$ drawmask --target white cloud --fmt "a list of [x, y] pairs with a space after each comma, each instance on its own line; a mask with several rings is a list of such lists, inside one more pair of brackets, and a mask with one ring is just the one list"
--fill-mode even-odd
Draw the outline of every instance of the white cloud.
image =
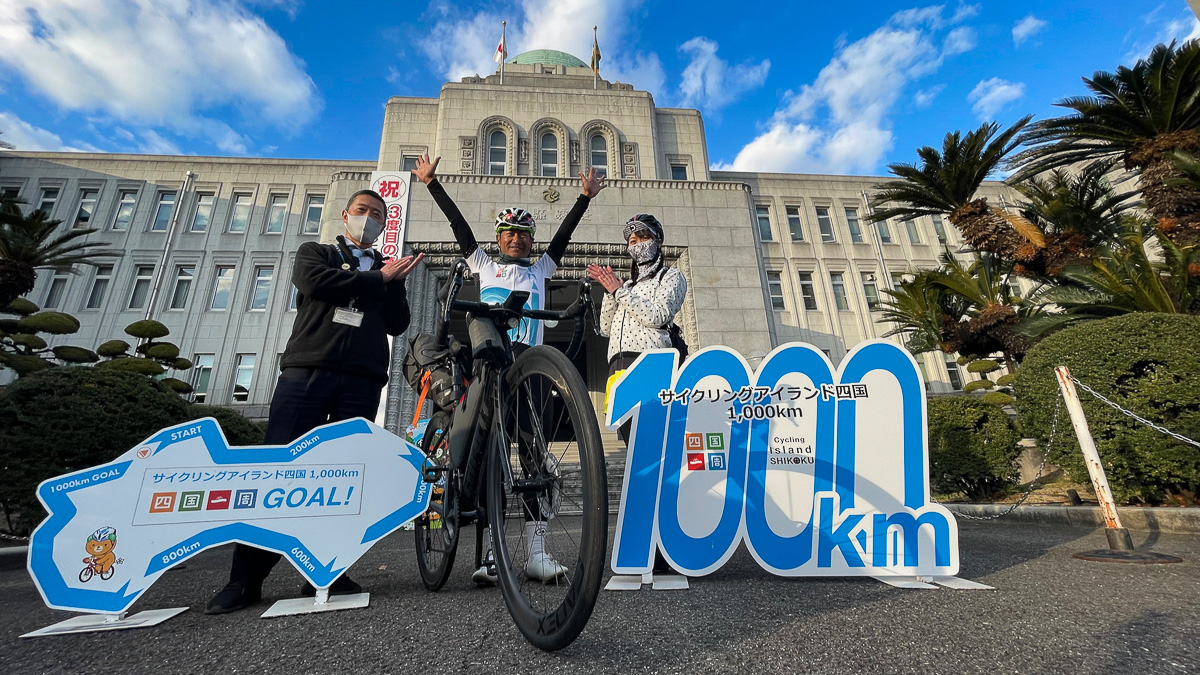
[[[22, 75], [32, 88], [66, 110], [97, 113], [120, 121], [206, 139], [215, 134], [214, 144], [225, 151], [244, 152], [248, 139], [212, 116], [229, 108], [239, 111], [244, 123], [255, 126], [265, 124], [292, 132], [312, 120], [322, 106], [314, 84], [280, 36], [261, 19], [235, 0], [208, 3], [201, 0], [6, 0], [0, 4], [0, 67]], [[300, 7], [298, 3], [287, 0], [258, 0], [285, 9]]]
[[1025, 84], [1010, 82], [996, 77], [979, 82], [976, 86], [968, 95], [968, 101], [972, 103], [972, 109], [981, 120], [990, 121], [994, 119], [997, 114], [1009, 104], [1023, 97], [1025, 92]]
[[1025, 17], [1016, 23], [1012, 29], [1012, 33], [1014, 44], [1017, 47], [1040, 32], [1048, 25], [1046, 21], [1037, 18], [1031, 14]]
[[433, 63], [435, 69], [451, 82], [472, 75], [486, 76], [495, 72], [498, 66], [492, 59], [501, 34], [501, 20], [508, 19], [506, 44], [510, 57], [535, 49], [552, 49], [572, 54], [586, 62], [590, 61], [593, 35], [585, 27], [598, 26], [602, 58], [600, 76], [611, 81], [621, 81], [657, 95], [661, 93], [665, 78], [658, 55], [640, 44], [637, 49], [619, 49], [618, 45], [633, 31], [631, 18], [642, 0], [612, 0], [606, 3], [587, 0], [518, 0], [514, 4], [498, 7], [460, 18], [456, 8], [444, 0], [431, 5], [428, 18], [434, 23], [426, 36], [416, 41], [418, 46]]
[[1147, 57], [1156, 45], [1173, 41], [1178, 45], [1200, 37], [1200, 21], [1190, 9], [1184, 10], [1172, 18], [1161, 18], [1166, 6], [1160, 5], [1145, 15], [1144, 24], [1152, 33], [1144, 38], [1135, 41], [1123, 58], [1124, 65], [1132, 65], [1134, 61]]
[[919, 90], [914, 95], [914, 104], [919, 108], [925, 108], [931, 105], [933, 101], [945, 88], [946, 84], [939, 84], [928, 88]]
[[[960, 5], [950, 17], [944, 17], [944, 6], [903, 10], [869, 35], [854, 42], [839, 39], [830, 62], [821, 70], [815, 81], [786, 94], [783, 106], [775, 112], [764, 132], [744, 147], [731, 163], [717, 163], [714, 168], [754, 171], [778, 171], [824, 173], [861, 173], [875, 171], [885, 154], [893, 147], [894, 138], [889, 117], [909, 84], [938, 70], [946, 58], [974, 48], [974, 32], [966, 27], [950, 28], [979, 12], [976, 5]], [[927, 106], [944, 85], [939, 85], [917, 93], [915, 103]]]
[[73, 146], [63, 142], [59, 135], [26, 122], [13, 113], [4, 111], [0, 113], [0, 140], [12, 144], [17, 150], [34, 151], [63, 151], [82, 152], [91, 150]]
[[140, 153], [151, 154], [174, 155], [183, 154], [179, 147], [172, 142], [164, 138], [156, 132], [152, 130], [144, 130], [141, 135], [141, 142], [138, 149]]
[[733, 102], [744, 92], [760, 87], [765, 81], [771, 64], [768, 59], [756, 64], [732, 65], [717, 56], [718, 43], [705, 37], [696, 37], [679, 46], [679, 51], [689, 56], [689, 62], [683, 73], [680, 88], [682, 95], [681, 106], [698, 107], [706, 111], [716, 110]]

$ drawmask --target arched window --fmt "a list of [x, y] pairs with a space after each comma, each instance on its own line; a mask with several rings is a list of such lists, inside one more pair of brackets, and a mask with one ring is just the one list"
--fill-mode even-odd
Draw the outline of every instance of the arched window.
[[606, 143], [604, 137], [599, 134], [592, 136], [589, 142], [590, 146], [590, 166], [595, 169], [597, 174], [601, 176], [606, 175], [608, 168], [608, 152]]
[[488, 175], [504, 175], [506, 172], [506, 148], [507, 142], [505, 133], [500, 130], [495, 130], [489, 135], [488, 150]]
[[558, 175], [558, 140], [554, 133], [548, 133], [541, 135], [540, 146], [540, 153], [541, 175], [548, 177], [554, 177]]

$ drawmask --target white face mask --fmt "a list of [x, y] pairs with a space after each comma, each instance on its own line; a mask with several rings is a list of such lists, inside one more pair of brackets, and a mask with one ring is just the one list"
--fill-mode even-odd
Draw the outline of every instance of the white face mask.
[[365, 246], [370, 246], [377, 239], [384, 229], [383, 225], [369, 216], [365, 215], [348, 215], [346, 218], [346, 230], [351, 237]]

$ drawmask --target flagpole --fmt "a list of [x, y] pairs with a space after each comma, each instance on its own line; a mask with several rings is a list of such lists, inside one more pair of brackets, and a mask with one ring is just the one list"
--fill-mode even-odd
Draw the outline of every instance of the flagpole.
[[[504, 81], [504, 65], [506, 54], [502, 53], [500, 64], [500, 84], [503, 85]], [[502, 22], [502, 39], [501, 44], [504, 45], [504, 50], [506, 53], [506, 43], [505, 39], [506, 35], [506, 20]]]
[[[594, 90], [598, 88], [598, 62], [593, 69], [594, 75]], [[598, 41], [597, 26], [594, 25], [594, 48]]]

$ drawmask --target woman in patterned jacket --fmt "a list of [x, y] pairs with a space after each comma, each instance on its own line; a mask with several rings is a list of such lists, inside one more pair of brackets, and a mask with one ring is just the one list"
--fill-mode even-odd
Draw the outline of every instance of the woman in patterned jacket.
[[[587, 270], [590, 277], [606, 289], [600, 320], [602, 334], [609, 337], [608, 359], [610, 377], [631, 365], [644, 350], [673, 347], [667, 327], [684, 302], [687, 286], [685, 276], [676, 269], [665, 266], [662, 250], [664, 234], [662, 225], [652, 214], [638, 214], [626, 223], [623, 232], [631, 259], [630, 279], [623, 282], [610, 267], [588, 266]], [[628, 421], [618, 432], [622, 442], [627, 442], [629, 427]]]

